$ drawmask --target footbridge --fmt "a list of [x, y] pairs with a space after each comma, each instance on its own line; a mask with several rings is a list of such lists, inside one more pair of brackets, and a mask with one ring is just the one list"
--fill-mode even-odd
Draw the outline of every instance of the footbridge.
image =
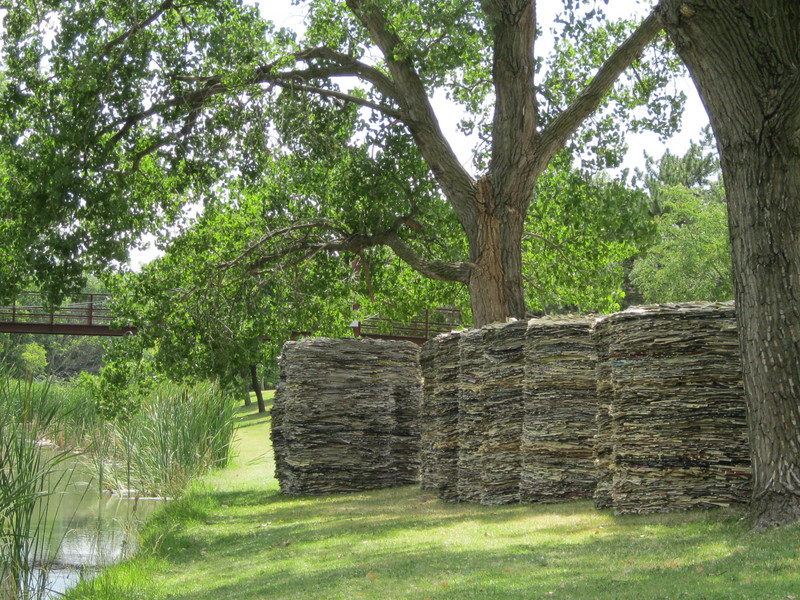
[[[13, 304], [0, 307], [0, 332], [65, 335], [120, 336], [137, 333], [137, 327], [113, 327], [114, 318], [109, 307], [111, 295], [98, 293], [80, 294], [56, 309], [42, 306], [41, 297], [37, 292], [22, 292]], [[441, 308], [434, 310], [427, 310], [404, 322], [395, 321], [372, 316], [355, 322], [350, 325], [355, 337], [411, 341], [420, 344], [441, 333], [461, 326], [461, 315], [459, 310]], [[293, 332], [293, 338], [309, 335], [309, 332]]]
[[0, 332], [67, 335], [110, 336], [120, 336], [137, 333], [136, 327], [113, 327], [113, 315], [108, 307], [110, 298], [109, 294], [80, 294], [56, 309], [42, 306], [41, 297], [37, 292], [22, 292], [14, 303], [8, 306], [0, 306]]

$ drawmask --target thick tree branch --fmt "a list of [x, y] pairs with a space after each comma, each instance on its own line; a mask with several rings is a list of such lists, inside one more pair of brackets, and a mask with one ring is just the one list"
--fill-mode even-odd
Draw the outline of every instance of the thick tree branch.
[[[263, 65], [256, 68], [249, 79], [239, 80], [235, 87], [225, 85], [221, 75], [205, 77], [176, 77], [178, 81], [202, 84], [196, 89], [157, 104], [144, 111], [115, 121], [106, 131], [114, 127], [120, 127], [106, 142], [106, 150], [110, 151], [137, 124], [175, 107], [184, 107], [195, 121], [199, 112], [210, 98], [219, 95], [229, 93], [244, 87], [267, 84], [285, 88], [295, 89], [326, 97], [339, 99], [372, 109], [394, 119], [404, 120], [403, 113], [390, 107], [354, 95], [309, 84], [308, 81], [329, 79], [335, 77], [359, 77], [373, 84], [379, 91], [394, 94], [390, 80], [377, 70], [354, 60], [345, 61], [346, 55], [339, 55], [343, 62], [326, 65], [311, 66], [307, 69], [299, 69], [288, 71], [274, 71], [274, 65]], [[169, 134], [149, 147], [150, 153], [192, 130], [184, 125], [180, 131]], [[315, 49], [297, 54], [303, 60], [311, 60], [313, 56], [331, 58], [339, 53]], [[385, 94], [388, 98], [397, 102], [396, 96]]]
[[659, 15], [654, 10], [631, 35], [628, 39], [619, 46], [600, 68], [595, 76], [574, 102], [549, 124], [541, 134], [540, 143], [536, 153], [534, 167], [540, 171], [544, 168], [582, 123], [587, 118], [595, 111], [622, 72], [627, 68], [639, 57], [645, 46], [653, 40], [664, 27]]
[[457, 282], [468, 285], [472, 268], [469, 263], [458, 261], [454, 262], [432, 261], [425, 259], [417, 253], [396, 233], [388, 233], [383, 236], [383, 244], [392, 249], [395, 254], [415, 270], [430, 279]]
[[[266, 233], [233, 260], [217, 265], [223, 271], [247, 262], [249, 268], [260, 275], [276, 269], [287, 269], [301, 264], [320, 252], [335, 253], [347, 252], [359, 255], [366, 249], [379, 246], [386, 246], [393, 250], [398, 257], [426, 277], [437, 280], [468, 283], [472, 267], [469, 263], [429, 260], [423, 257], [401, 238], [397, 231], [405, 225], [416, 229], [419, 225], [410, 215], [398, 216], [390, 228], [375, 234], [347, 234], [326, 219], [295, 224]], [[276, 243], [277, 247], [266, 253], [259, 254], [269, 243]]]
[[462, 166], [441, 130], [422, 81], [408, 59], [399, 58], [403, 53], [402, 43], [398, 35], [392, 31], [386, 18], [373, 3], [362, 0], [347, 0], [347, 5], [368, 31], [372, 39], [381, 51], [388, 66], [395, 87], [400, 95], [399, 101], [401, 109], [405, 116], [404, 121], [409, 128], [422, 154], [451, 204], [463, 226], [469, 229], [474, 227], [475, 215], [474, 199], [475, 181]]
[[504, 189], [512, 188], [527, 189], [531, 187], [536, 175], [528, 166], [536, 148], [537, 136], [538, 108], [534, 86], [535, 67], [534, 46], [536, 35], [535, 1], [529, 0], [482, 0], [483, 8], [491, 25], [494, 44], [493, 67], [493, 79], [495, 90], [495, 101], [490, 170], [490, 180], [499, 198], [515, 197], [528, 198], [526, 194], [505, 193]]
[[392, 80], [380, 70], [365, 64], [348, 55], [326, 47], [318, 47], [304, 50], [295, 54], [296, 59], [308, 62], [315, 60], [328, 60], [348, 69], [350, 73], [365, 81], [372, 83], [379, 92], [386, 96], [395, 100], [399, 100], [399, 94]]

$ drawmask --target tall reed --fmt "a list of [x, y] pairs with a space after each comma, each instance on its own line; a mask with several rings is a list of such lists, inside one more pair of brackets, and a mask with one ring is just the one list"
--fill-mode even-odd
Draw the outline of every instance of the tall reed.
[[160, 383], [143, 402], [138, 413], [129, 420], [117, 422], [114, 427], [115, 447], [117, 459], [106, 463], [106, 479], [112, 487], [129, 489], [134, 493], [172, 497], [178, 495], [189, 482], [213, 467], [224, 466], [227, 462], [234, 429], [235, 402], [217, 386], [209, 383], [200, 383], [189, 387], [172, 383]]
[[68, 448], [85, 447], [93, 429], [102, 426], [102, 416], [95, 401], [87, 396], [86, 390], [78, 384], [67, 381], [34, 381], [26, 381], [24, 385], [32, 396], [37, 397], [37, 402], [31, 407], [34, 419], [38, 419], [39, 413], [48, 418], [48, 425], [42, 433], [47, 439], [60, 448]]
[[47, 563], [53, 558], [50, 553], [52, 530], [47, 514], [49, 503], [40, 501], [48, 494], [55, 477], [57, 483], [70, 475], [67, 469], [54, 476], [57, 467], [68, 455], [64, 452], [45, 452], [39, 442], [44, 434], [53, 424], [57, 415], [57, 406], [48, 402], [47, 388], [12, 379], [7, 371], [0, 371], [0, 599], [39, 598], [45, 590]]

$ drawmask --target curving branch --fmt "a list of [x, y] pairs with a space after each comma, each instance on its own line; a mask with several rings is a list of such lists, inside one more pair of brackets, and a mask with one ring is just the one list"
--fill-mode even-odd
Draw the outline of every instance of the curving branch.
[[152, 14], [140, 22], [134, 25], [124, 32], [106, 43], [102, 50], [101, 56], [107, 56], [114, 47], [123, 43], [140, 31], [144, 29], [157, 20], [167, 11], [174, 7], [174, 0], [164, 0]]
[[249, 78], [239, 79], [235, 86], [225, 84], [223, 75], [200, 77], [175, 77], [176, 81], [197, 84], [195, 89], [154, 105], [147, 110], [118, 119], [105, 128], [101, 133], [109, 133], [115, 128], [119, 128], [105, 143], [106, 152], [110, 151], [139, 123], [177, 107], [185, 108], [187, 121], [180, 130], [166, 135], [137, 155], [138, 161], [147, 154], [186, 135], [190, 132], [202, 109], [212, 97], [233, 92], [242, 88], [257, 85], [266, 85], [299, 90], [325, 97], [338, 99], [371, 109], [397, 120], [406, 121], [406, 115], [400, 110], [358, 96], [307, 83], [311, 81], [329, 79], [337, 77], [356, 77], [372, 84], [391, 101], [398, 102], [392, 82], [381, 72], [346, 55], [325, 49], [316, 48], [297, 53], [295, 57], [306, 62], [316, 59], [338, 60], [332, 64], [313, 65], [308, 68], [285, 71], [275, 71], [275, 63], [258, 66]]
[[[256, 274], [262, 275], [274, 270], [291, 268], [303, 263], [319, 253], [340, 253], [344, 252], [361, 255], [365, 249], [381, 246], [387, 247], [412, 268], [428, 278], [444, 281], [451, 281], [468, 284], [472, 265], [465, 262], [427, 260], [400, 237], [399, 230], [405, 226], [418, 230], [420, 226], [411, 214], [397, 217], [392, 225], [384, 231], [374, 234], [355, 234], [345, 232], [327, 219], [322, 219], [299, 223], [267, 232], [233, 260], [217, 265], [219, 270], [228, 270], [238, 265], [243, 265]], [[273, 242], [277, 247], [267, 248]]]
[[364, 0], [346, 0], [348, 6], [369, 33], [373, 41], [381, 51], [388, 67], [394, 85], [398, 92], [400, 108], [405, 115], [404, 122], [409, 128], [420, 151], [464, 227], [472, 229], [475, 217], [474, 197], [476, 186], [475, 181], [463, 167], [442, 132], [422, 81], [409, 60], [400, 58], [403, 53], [402, 41], [391, 28], [385, 15], [380, 11], [375, 3]]
[[626, 69], [640, 56], [645, 46], [653, 40], [663, 28], [663, 22], [655, 9], [630, 36], [618, 47], [599, 69], [596, 75], [571, 105], [552, 121], [542, 133], [535, 158], [536, 168], [543, 170], [550, 161], [582, 123], [587, 118], [595, 111], [620, 75]]
[[332, 222], [327, 219], [317, 219], [312, 221], [296, 223], [292, 225], [267, 232], [254, 242], [236, 258], [231, 261], [219, 264], [218, 267], [224, 270], [229, 269], [241, 263], [252, 255], [257, 251], [271, 241], [279, 238], [283, 238], [300, 231], [308, 231], [318, 229], [325, 229], [337, 233], [342, 233], [340, 229]]
[[307, 62], [318, 60], [330, 61], [347, 69], [349, 73], [373, 84], [377, 90], [385, 96], [397, 100], [400, 96], [391, 78], [376, 68], [368, 65], [347, 54], [325, 47], [316, 47], [303, 50], [294, 54], [297, 59]]
[[461, 261], [452, 262], [427, 260], [420, 255], [396, 233], [387, 233], [382, 236], [382, 243], [393, 250], [395, 254], [416, 271], [431, 279], [458, 282], [468, 286], [472, 268], [472, 264]]

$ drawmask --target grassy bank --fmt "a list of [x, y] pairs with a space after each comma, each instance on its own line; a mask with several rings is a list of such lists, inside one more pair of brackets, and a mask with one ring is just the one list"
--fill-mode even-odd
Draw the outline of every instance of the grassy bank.
[[543, 506], [487, 507], [445, 504], [415, 487], [347, 495], [289, 498], [280, 495], [272, 474], [267, 417], [242, 409], [237, 437], [239, 455], [229, 468], [209, 476], [183, 499], [174, 503], [151, 522], [144, 536], [145, 549], [131, 562], [118, 566], [69, 595], [73, 599], [119, 598], [208, 600], [227, 599], [511, 599], [559, 598], [578, 599], [800, 599], [800, 528], [795, 527], [761, 534], [750, 534], [737, 511], [726, 510], [654, 516], [615, 517], [607, 511], [596, 512], [588, 502]]

